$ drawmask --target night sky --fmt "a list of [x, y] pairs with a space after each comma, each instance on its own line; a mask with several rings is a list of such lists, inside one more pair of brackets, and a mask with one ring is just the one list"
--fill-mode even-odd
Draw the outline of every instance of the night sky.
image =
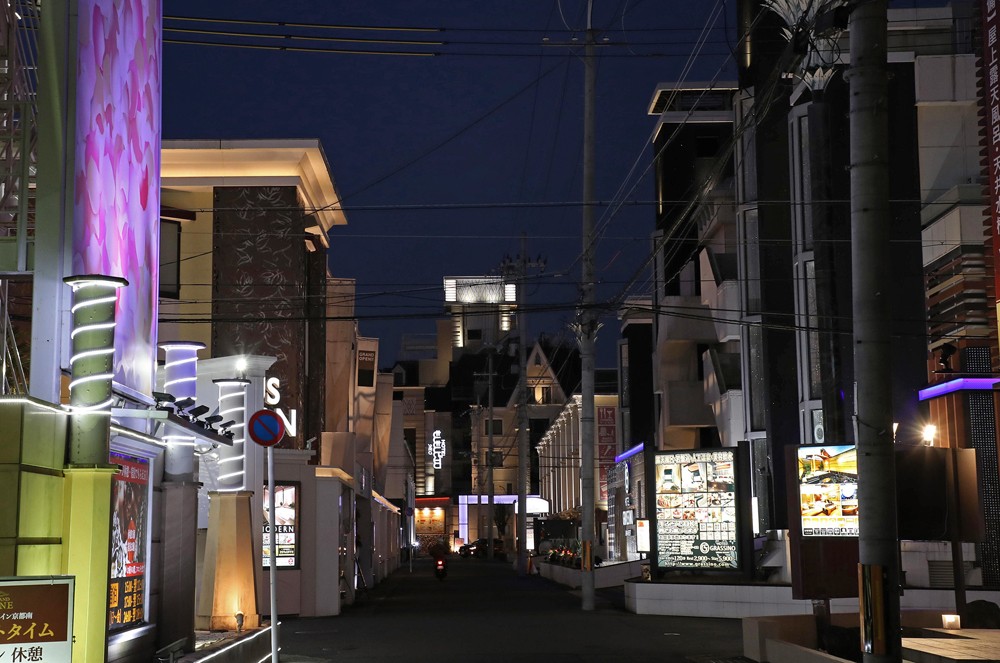
[[[586, 0], [507, 0], [499, 2], [385, 0], [293, 2], [171, 0], [165, 9], [163, 139], [320, 138], [342, 197], [349, 225], [332, 230], [331, 274], [358, 280], [357, 312], [363, 335], [381, 337], [381, 367], [392, 365], [402, 333], [434, 333], [433, 318], [443, 315], [442, 276], [494, 274], [505, 257], [518, 255], [522, 232], [527, 234], [529, 256], [546, 258], [545, 272], [533, 270], [528, 293], [529, 321], [529, 334], [569, 335], [580, 281], [583, 65], [580, 57], [586, 22]], [[597, 113], [597, 198], [616, 203], [598, 210], [596, 219], [601, 237], [595, 260], [599, 301], [649, 293], [647, 261], [654, 219], [650, 139], [655, 120], [645, 113], [657, 82], [734, 80], [735, 3], [655, 0], [595, 0], [593, 19], [599, 42]], [[598, 366], [613, 367], [618, 322], [611, 313], [598, 336]], [[334, 50], [437, 53], [432, 57], [321, 52]], [[333, 25], [437, 29], [433, 31], [334, 29]], [[307, 52], [246, 48], [250, 45], [312, 49]], [[275, 34], [271, 39], [202, 32]], [[384, 43], [333, 41], [329, 38], [380, 40]], [[181, 20], [177, 17], [227, 19], [221, 22]], [[172, 43], [181, 40], [243, 47]], [[446, 43], [387, 44], [384, 40]], [[699, 35], [708, 26], [699, 51]]]

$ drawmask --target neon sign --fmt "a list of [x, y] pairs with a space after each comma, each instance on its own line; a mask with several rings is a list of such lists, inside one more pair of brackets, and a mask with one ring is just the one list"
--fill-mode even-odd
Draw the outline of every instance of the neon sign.
[[436, 470], [442, 469], [443, 464], [443, 460], [446, 455], [446, 443], [441, 430], [434, 430], [432, 438], [432, 442], [427, 445], [427, 455], [432, 457], [433, 467]]

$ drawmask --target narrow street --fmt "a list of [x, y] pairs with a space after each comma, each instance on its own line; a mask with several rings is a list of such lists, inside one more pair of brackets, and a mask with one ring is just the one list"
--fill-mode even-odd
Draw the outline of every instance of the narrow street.
[[518, 578], [511, 564], [451, 556], [447, 578], [436, 580], [429, 558], [415, 559], [412, 572], [405, 566], [335, 618], [285, 620], [282, 625], [282, 663], [408, 661], [463, 662], [487, 661], [604, 662], [609, 660], [708, 663], [739, 661], [742, 648], [740, 620], [635, 615], [624, 610], [621, 590], [599, 590], [595, 611], [582, 612], [580, 594], [537, 576]]

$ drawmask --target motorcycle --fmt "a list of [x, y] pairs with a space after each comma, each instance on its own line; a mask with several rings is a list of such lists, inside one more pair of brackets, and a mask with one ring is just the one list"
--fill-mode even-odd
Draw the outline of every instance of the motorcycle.
[[447, 567], [444, 558], [440, 559], [437, 559], [435, 565], [435, 575], [438, 579], [443, 581], [447, 573]]

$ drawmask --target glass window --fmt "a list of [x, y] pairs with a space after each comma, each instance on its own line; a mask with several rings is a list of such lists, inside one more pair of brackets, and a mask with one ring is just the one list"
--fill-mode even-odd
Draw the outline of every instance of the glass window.
[[748, 326], [748, 349], [750, 381], [750, 414], [751, 430], [762, 431], [766, 429], [767, 400], [767, 391], [765, 381], [766, 370], [764, 362], [763, 329], [758, 323]]
[[806, 289], [807, 355], [809, 383], [809, 398], [815, 399], [821, 397], [820, 334], [816, 288], [815, 267], [815, 261], [808, 261], [805, 266], [806, 278]]
[[761, 281], [759, 227], [757, 214], [756, 210], [751, 210], [746, 213], [743, 224], [745, 249], [744, 257], [746, 314], [755, 315], [761, 313]]
[[180, 232], [181, 226], [180, 222], [160, 219], [160, 228], [159, 279], [159, 297], [164, 298], [178, 299], [180, 295]]

